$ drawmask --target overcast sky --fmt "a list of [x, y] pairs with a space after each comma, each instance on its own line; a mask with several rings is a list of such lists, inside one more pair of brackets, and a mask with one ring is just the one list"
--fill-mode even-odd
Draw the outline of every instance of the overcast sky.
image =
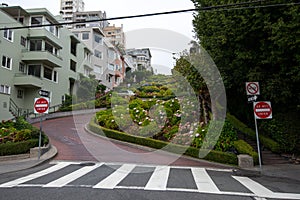
[[[192, 0], [84, 0], [85, 4], [85, 11], [106, 11], [108, 18], [115, 17], [125, 16], [168, 11], [190, 9], [195, 7], [191, 1]], [[140, 18], [119, 20], [115, 21], [108, 21], [112, 24], [116, 24], [117, 27], [123, 24], [125, 32], [130, 32], [134, 30], [138, 30], [147, 28], [158, 29], [162, 29], [172, 31], [177, 34], [182, 34], [191, 41], [193, 38], [193, 27], [192, 25], [193, 15], [192, 11], [187, 13], [183, 13]], [[0, 0], [1, 3], [6, 3], [10, 6], [18, 5], [24, 8], [46, 8], [54, 15], [58, 15], [60, 10], [60, 0]], [[154, 59], [152, 63], [162, 65], [170, 65], [167, 63], [154, 63], [157, 62], [162, 62]], [[172, 49], [166, 49], [167, 51], [171, 52], [175, 51]], [[161, 47], [157, 45], [156, 49], [160, 49]]]

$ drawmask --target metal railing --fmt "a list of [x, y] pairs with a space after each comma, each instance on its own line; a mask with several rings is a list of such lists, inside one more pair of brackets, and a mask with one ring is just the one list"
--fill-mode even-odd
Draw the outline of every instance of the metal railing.
[[[10, 98], [9, 111], [13, 114], [14, 118], [16, 118], [22, 116], [26, 118], [35, 118], [39, 116], [38, 114], [35, 114], [33, 109], [29, 109], [19, 108], [15, 102], [11, 99]], [[62, 105], [63, 104], [57, 104], [59, 105], [50, 106], [48, 112], [49, 113], [53, 113], [57, 112]]]

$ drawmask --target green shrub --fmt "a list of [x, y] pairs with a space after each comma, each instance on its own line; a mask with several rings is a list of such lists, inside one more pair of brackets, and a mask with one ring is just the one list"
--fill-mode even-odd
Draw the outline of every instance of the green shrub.
[[[243, 133], [253, 140], [256, 140], [256, 133], [250, 128], [240, 121], [235, 117], [233, 115], [227, 114], [227, 118], [234, 127], [239, 131]], [[260, 143], [265, 147], [275, 153], [281, 153], [282, 151], [282, 150], [279, 144], [275, 141], [265, 136], [260, 134], [259, 137]]]
[[31, 148], [38, 146], [38, 139], [32, 139], [30, 140], [13, 143], [13, 142], [6, 143], [4, 144], [0, 144], [0, 156], [12, 155], [28, 153], [30, 151], [30, 147]]
[[234, 142], [234, 146], [236, 150], [237, 150], [239, 154], [245, 154], [249, 155], [253, 157], [254, 164], [258, 164], [258, 153], [253, 149], [251, 145], [250, 145], [246, 142], [243, 140], [238, 140]]
[[[96, 123], [97, 121], [95, 117], [93, 117], [88, 126], [89, 130], [97, 134], [110, 138], [140, 145], [146, 146], [157, 149], [162, 149], [163, 147], [163, 150], [175, 153], [184, 153], [185, 155], [197, 158], [199, 157], [199, 149], [197, 148], [184, 146], [170, 143], [158, 140], [153, 140], [155, 139], [131, 135], [126, 133], [113, 130], [98, 126]], [[225, 152], [221, 152], [212, 150], [204, 157], [204, 159], [216, 162], [227, 164], [237, 165], [237, 156], [234, 154]]]

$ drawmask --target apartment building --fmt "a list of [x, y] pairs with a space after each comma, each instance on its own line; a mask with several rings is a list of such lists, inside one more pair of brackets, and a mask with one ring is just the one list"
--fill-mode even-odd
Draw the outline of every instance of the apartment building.
[[[73, 20], [73, 13], [76, 12], [83, 12], [85, 4], [84, 4], [83, 0], [61, 0], [60, 8], [60, 12], [62, 15], [63, 19], [67, 22], [72, 22]], [[69, 28], [73, 27], [71, 26], [73, 25], [68, 25]]]
[[46, 9], [24, 9], [18, 6], [11, 7], [5, 6], [0, 6], [0, 28], [5, 29], [0, 31], [0, 57], [1, 61], [0, 74], [0, 120], [6, 120], [11, 118], [15, 115], [23, 114], [33, 111], [33, 106], [34, 98], [39, 97], [39, 90], [47, 91], [50, 95], [50, 106], [61, 104], [65, 94], [73, 94], [76, 80], [79, 78], [79, 72], [88, 75], [93, 69], [91, 61], [92, 50], [89, 48], [70, 31], [64, 27], [50, 24], [58, 24], [57, 19]]
[[149, 48], [144, 48], [140, 49], [128, 49], [127, 48], [126, 53], [128, 56], [129, 61], [132, 63], [135, 72], [136, 70], [139, 71], [144, 70], [151, 71], [153, 70], [151, 64], [151, 59], [152, 57], [151, 52]]
[[[85, 12], [74, 12], [73, 15], [73, 22], [77, 22], [71, 26], [73, 27], [71, 28], [77, 28], [94, 27], [98, 27], [102, 29], [109, 25], [108, 24], [107, 20], [104, 19], [108, 18], [106, 16], [106, 12], [98, 11], [89, 11]], [[94, 21], [92, 22], [86, 22], [88, 21]]]
[[126, 47], [126, 43], [125, 36], [123, 28], [123, 24], [119, 27], [114, 24], [111, 26], [106, 26], [103, 30], [106, 37], [109, 38], [110, 41], [113, 45], [122, 47], [124, 50]]

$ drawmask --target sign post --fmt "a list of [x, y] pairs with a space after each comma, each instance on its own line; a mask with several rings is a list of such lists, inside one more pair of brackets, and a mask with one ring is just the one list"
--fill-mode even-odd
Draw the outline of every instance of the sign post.
[[39, 142], [38, 159], [39, 160], [40, 160], [41, 152], [41, 146], [42, 124], [42, 114], [44, 113], [48, 113], [49, 107], [49, 98], [43, 97], [41, 98], [35, 98], [34, 103], [34, 113], [39, 114], [40, 114], [40, 125]]
[[271, 119], [272, 117], [272, 112], [271, 103], [267, 101], [263, 102], [254, 102], [253, 105], [254, 112], [255, 126], [257, 142], [258, 153], [260, 169], [261, 169], [262, 162], [261, 161], [261, 155], [259, 139], [257, 123], [257, 119]]

